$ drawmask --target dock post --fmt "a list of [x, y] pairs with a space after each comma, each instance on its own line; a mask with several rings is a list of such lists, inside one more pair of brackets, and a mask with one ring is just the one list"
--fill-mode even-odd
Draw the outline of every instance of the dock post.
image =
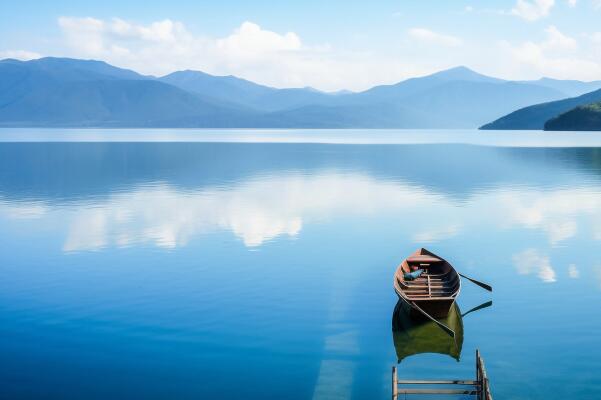
[[398, 384], [397, 371], [397, 367], [393, 365], [392, 370], [392, 400], [397, 400], [398, 394]]
[[482, 376], [480, 368], [480, 354], [479, 349], [476, 349], [476, 380], [478, 383], [479, 387], [478, 400], [482, 400], [483, 398], [483, 387]]
[[477, 376], [477, 380], [480, 386], [479, 395], [479, 400], [492, 400], [492, 396], [490, 390], [489, 381], [484, 364], [484, 361], [481, 356], [479, 350], [476, 350]]

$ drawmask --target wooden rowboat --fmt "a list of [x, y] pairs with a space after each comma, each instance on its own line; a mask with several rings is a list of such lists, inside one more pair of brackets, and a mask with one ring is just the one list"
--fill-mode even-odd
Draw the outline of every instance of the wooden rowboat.
[[[399, 265], [394, 276], [394, 288], [399, 298], [408, 304], [413, 311], [424, 315], [430, 318], [443, 318], [447, 316], [461, 289], [461, 278], [457, 272], [450, 263], [428, 250], [421, 248], [412, 254]], [[406, 279], [404, 275], [416, 269], [424, 270], [421, 276], [413, 280]]]

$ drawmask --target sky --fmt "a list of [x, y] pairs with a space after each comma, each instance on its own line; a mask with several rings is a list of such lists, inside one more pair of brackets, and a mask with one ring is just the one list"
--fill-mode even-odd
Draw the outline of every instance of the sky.
[[461, 65], [491, 76], [517, 80], [537, 79], [544, 76], [561, 79], [601, 80], [601, 0], [418, 1], [307, 0], [294, 2], [272, 1], [189, 1], [173, 0], [169, 2], [106, 0], [101, 2], [56, 0], [51, 2], [21, 0], [4, 3], [0, 9], [0, 58], [34, 59], [48, 55], [100, 60], [145, 74], [158, 76], [185, 69], [199, 70], [216, 75], [233, 75], [275, 87], [311, 87], [328, 91], [345, 89], [359, 91], [380, 84], [387, 84]]

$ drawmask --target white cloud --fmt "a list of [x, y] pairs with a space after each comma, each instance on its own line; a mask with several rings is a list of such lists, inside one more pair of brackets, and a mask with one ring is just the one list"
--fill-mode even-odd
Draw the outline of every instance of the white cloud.
[[595, 32], [590, 35], [589, 36], [590, 40], [595, 44], [597, 45], [601, 44], [601, 32]]
[[513, 256], [513, 262], [519, 274], [526, 275], [533, 273], [537, 273], [537, 276], [544, 282], [550, 283], [556, 281], [556, 274], [550, 263], [549, 257], [541, 255], [536, 249], [527, 249]]
[[229, 36], [223, 39], [219, 39], [216, 44], [218, 48], [227, 54], [236, 54], [245, 57], [253, 58], [261, 55], [267, 53], [283, 51], [297, 51], [302, 49], [301, 39], [295, 33], [291, 32], [282, 35], [269, 31], [261, 29], [261, 27], [251, 22], [245, 22]]
[[312, 86], [324, 90], [352, 89], [357, 90], [364, 89], [383, 82], [393, 82], [424, 71], [406, 62], [390, 56], [376, 57], [372, 54], [336, 50], [326, 43], [310, 45], [303, 42], [300, 36], [294, 32], [279, 33], [268, 30], [252, 22], [244, 22], [228, 35], [216, 38], [193, 34], [180, 22], [167, 19], [144, 25], [117, 18], [106, 20], [91, 18], [60, 17], [58, 21], [71, 56], [99, 59], [147, 74], [161, 75], [184, 69], [194, 69], [217, 75], [236, 75], [256, 82], [278, 87], [297, 87]]
[[[489, 74], [498, 75], [511, 79], [536, 79], [542, 75], [569, 79], [598, 80], [601, 68], [598, 54], [589, 48], [595, 36], [583, 41], [582, 46], [573, 38], [551, 25], [545, 30], [545, 40], [511, 44], [504, 42], [501, 49], [479, 44], [482, 52], [475, 60], [475, 56], [455, 50], [465, 42], [461, 38], [423, 27], [410, 28], [402, 40], [395, 39], [394, 45], [371, 46], [367, 35], [356, 31], [352, 37], [361, 37], [359, 46], [350, 39], [348, 45], [333, 46], [327, 42], [307, 43], [299, 33], [290, 31], [275, 32], [250, 21], [243, 22], [229, 33], [216, 37], [193, 33], [183, 23], [168, 19], [142, 24], [118, 18], [111, 19], [60, 17], [58, 23], [62, 32], [62, 55], [78, 58], [100, 59], [120, 67], [129, 68], [145, 74], [162, 75], [185, 69], [199, 70], [216, 75], [234, 75], [259, 83], [277, 87], [298, 87], [311, 86], [323, 90], [363, 90], [379, 84], [391, 84], [410, 77], [427, 74], [458, 64], [471, 64]], [[439, 46], [435, 57], [431, 51], [431, 46]], [[477, 37], [470, 44], [478, 45]], [[384, 44], [388, 38], [380, 38]]]
[[42, 55], [38, 53], [30, 51], [24, 50], [5, 50], [0, 52], [0, 59], [4, 59], [8, 58], [21, 60], [25, 61], [42, 57]]
[[541, 43], [541, 47], [545, 50], [572, 50], [577, 49], [578, 45], [577, 41], [573, 38], [566, 35], [561, 32], [553, 25], [552, 25], [545, 29], [547, 35], [547, 39]]
[[526, 20], [529, 21], [535, 21], [549, 15], [551, 9], [554, 5], [554, 0], [517, 0], [516, 5], [512, 8], [510, 12], [511, 14]]
[[454, 47], [458, 46], [462, 44], [462, 40], [454, 36], [438, 33], [428, 29], [422, 28], [411, 28], [408, 32], [410, 37], [417, 40], [421, 41], [426, 43], [445, 46]]
[[532, 77], [546, 76], [561, 79], [571, 79], [594, 80], [599, 79], [601, 71], [601, 63], [591, 55], [590, 51], [575, 52], [579, 47], [578, 42], [573, 38], [563, 33], [552, 25], [545, 29], [545, 39], [540, 42], [527, 41], [517, 45], [513, 45], [507, 42], [500, 42], [501, 50], [506, 53], [511, 62], [506, 68], [515, 70], [516, 74], [522, 75], [527, 74]]
[[574, 7], [577, 5], [578, 0], [567, 0], [567, 2], [568, 6], [573, 8]]
[[511, 49], [511, 53], [515, 61], [530, 69], [531, 73], [537, 76], [543, 75], [561, 79], [575, 79], [594, 80], [598, 79], [601, 69], [601, 64], [593, 60], [576, 57], [559, 57], [546, 54], [541, 46], [531, 42], [526, 42], [519, 46]]

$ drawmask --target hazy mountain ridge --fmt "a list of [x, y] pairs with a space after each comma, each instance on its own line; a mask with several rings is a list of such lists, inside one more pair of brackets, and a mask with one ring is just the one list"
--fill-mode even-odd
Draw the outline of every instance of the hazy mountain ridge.
[[278, 89], [231, 76], [215, 76], [197, 71], [179, 71], [159, 78], [141, 75], [133, 71], [115, 67], [101, 61], [54, 58], [44, 58], [27, 62], [8, 59], [0, 61], [0, 126], [177, 127], [366, 128], [472, 128], [526, 105], [566, 98], [566, 93], [554, 88], [530, 82], [513, 82], [481, 75], [465, 67], [458, 67], [423, 77], [413, 78], [391, 85], [381, 85], [359, 93], [348, 92], [324, 93], [311, 88]]
[[214, 99], [193, 94], [176, 87], [136, 73], [132, 71], [116, 68], [102, 62], [82, 60], [58, 59], [41, 59], [34, 62], [21, 62], [13, 60], [0, 60], [0, 125], [9, 126], [105, 126], [143, 127], [169, 125], [171, 121], [195, 119], [193, 126], [237, 126], [236, 121], [243, 121], [239, 125], [246, 124], [252, 112], [241, 107], [221, 104]]
[[576, 97], [596, 90], [601, 89], [601, 81], [584, 82], [575, 80], [560, 80], [548, 78], [543, 78], [533, 81], [523, 81], [520, 83], [528, 83], [551, 88], [563, 92], [569, 97]]

